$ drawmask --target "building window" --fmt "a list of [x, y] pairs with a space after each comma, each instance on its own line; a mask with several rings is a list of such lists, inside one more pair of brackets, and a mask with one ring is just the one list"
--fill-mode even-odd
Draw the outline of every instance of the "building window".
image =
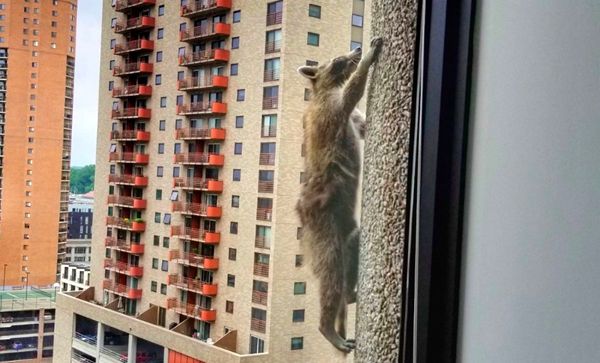
[[250, 337], [250, 353], [252, 354], [263, 353], [264, 351], [264, 340], [257, 337], [251, 336]]
[[162, 283], [161, 284], [161, 289], [160, 293], [164, 295], [168, 294], [167, 293], [167, 285]]
[[236, 63], [230, 65], [230, 76], [233, 76], [238, 75], [238, 64]]
[[235, 248], [229, 248], [228, 252], [228, 256], [229, 260], [234, 261], [236, 261], [236, 257], [237, 251]]
[[236, 100], [239, 101], [244, 101], [245, 99], [245, 89], [238, 89], [237, 92], [237, 96]]
[[302, 295], [306, 293], [306, 282], [295, 282], [294, 285], [294, 295]]
[[232, 195], [232, 199], [231, 206], [234, 208], [239, 208], [240, 198], [240, 196], [236, 195]]
[[293, 322], [304, 322], [305, 310], [303, 309], [296, 309], [298, 310], [293, 310], [292, 319]]
[[114, 49], [116, 44], [116, 39], [111, 39], [110, 42], [110, 49]]
[[305, 101], [309, 101], [310, 99], [311, 94], [311, 90], [307, 88], [305, 88], [304, 91], [304, 99]]
[[363, 16], [355, 14], [353, 14], [352, 17], [352, 25], [358, 27], [362, 27], [363, 25]]
[[155, 199], [158, 200], [162, 200], [162, 190], [160, 189], [156, 189], [155, 194]]
[[111, 91], [113, 90], [114, 86], [114, 81], [109, 81], [108, 84], [108, 90]]
[[295, 267], [302, 267], [304, 262], [303, 255], [295, 255]]
[[233, 313], [234, 309], [234, 302], [232, 301], [227, 300], [226, 303], [226, 312], [229, 313]]
[[159, 212], [155, 212], [154, 222], [156, 223], [160, 223], [161, 219], [161, 213]]
[[238, 232], [238, 223], [236, 222], [230, 222], [230, 233], [233, 234], [237, 234]]
[[303, 349], [303, 337], [292, 337], [291, 340], [291, 350], [299, 350]]
[[160, 85], [162, 81], [162, 76], [161, 74], [157, 74], [156, 76], [155, 74], [155, 85]]
[[161, 270], [167, 272], [168, 272], [168, 261], [166, 260], [162, 260], [161, 266]]
[[157, 31], [157, 39], [163, 39], [164, 35], [164, 28], [159, 28]]
[[164, 248], [169, 248], [170, 242], [170, 238], [168, 237], [163, 237], [163, 241], [162, 246]]
[[171, 215], [170, 213], [166, 213], [164, 214], [163, 223], [169, 225], [171, 221]]
[[262, 117], [261, 132], [261, 137], [272, 137], [276, 136], [277, 122], [277, 117], [276, 113], [271, 115], [263, 115]]
[[157, 51], [156, 54], [156, 62], [162, 62], [163, 56], [163, 52], [161, 51]]
[[361, 42], [351, 41], [351, 45], [350, 50], [353, 50], [362, 46], [362, 43]]
[[241, 179], [241, 169], [233, 169], [233, 181], [240, 181]]
[[176, 119], [175, 122], [175, 128], [176, 130], [181, 129], [183, 124], [183, 120], [181, 119]]
[[320, 18], [321, 18], [321, 6], [316, 5], [312, 4], [309, 4], [308, 13], [309, 17]]
[[161, 97], [160, 100], [160, 107], [162, 108], [166, 108], [167, 104], [167, 97]]
[[310, 45], [315, 46], [319, 46], [319, 34], [315, 33], [309, 32], [307, 38], [307, 44]]
[[156, 235], [154, 235], [153, 238], [153, 245], [155, 246], [159, 246], [160, 242], [160, 237]]
[[235, 127], [238, 128], [243, 128], [244, 120], [244, 116], [236, 116], [235, 121]]
[[157, 282], [155, 281], [151, 281], [151, 291], [153, 292], [157, 292]]
[[153, 258], [152, 261], [152, 269], [158, 269], [158, 262], [159, 262], [157, 258]]
[[229, 274], [227, 276], [227, 286], [234, 287], [235, 287], [235, 275]]
[[158, 8], [158, 16], [163, 16], [165, 12], [165, 7], [164, 5], [160, 5]]
[[164, 154], [164, 145], [165, 147], [164, 143], [159, 143], [158, 146], [158, 154]]
[[299, 241], [302, 237], [302, 227], [298, 227], [297, 230], [297, 238]]
[[161, 166], [157, 166], [157, 177], [163, 177], [163, 167]]
[[242, 143], [234, 143], [234, 154], [237, 155], [241, 155], [242, 153]]
[[113, 70], [115, 64], [115, 60], [110, 60], [109, 63], [109, 70]]
[[232, 37], [231, 40], [231, 49], [238, 49], [239, 47], [240, 42], [239, 37]]
[[234, 10], [232, 17], [232, 21], [233, 23], [237, 23], [241, 21], [241, 11], [239, 10], [235, 11]]

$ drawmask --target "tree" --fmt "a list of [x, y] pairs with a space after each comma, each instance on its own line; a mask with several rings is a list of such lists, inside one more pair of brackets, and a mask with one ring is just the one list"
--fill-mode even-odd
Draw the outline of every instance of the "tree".
[[72, 167], [70, 175], [70, 190], [72, 193], [81, 194], [91, 191], [94, 187], [95, 165], [88, 165], [83, 167]]
[[404, 252], [406, 217], [405, 213], [408, 189], [410, 130], [414, 81], [414, 62], [417, 28], [417, 0], [372, 0], [372, 35], [384, 37], [384, 49], [373, 72], [369, 88], [367, 107], [367, 129], [364, 154], [364, 171], [362, 203], [361, 236], [359, 271], [355, 362], [396, 362], [401, 353], [399, 344], [401, 331], [402, 297], [402, 263]]

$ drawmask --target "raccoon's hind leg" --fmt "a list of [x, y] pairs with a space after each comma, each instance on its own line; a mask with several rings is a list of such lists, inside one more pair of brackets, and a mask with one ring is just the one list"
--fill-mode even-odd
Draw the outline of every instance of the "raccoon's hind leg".
[[366, 127], [365, 116], [363, 112], [356, 108], [352, 111], [352, 112], [350, 116], [350, 120], [353, 126], [360, 138], [360, 139], [364, 139], [365, 131]]
[[356, 302], [356, 293], [355, 289], [357, 284], [358, 276], [358, 256], [359, 248], [360, 230], [357, 226], [348, 236], [344, 244], [344, 272], [345, 276], [344, 293], [346, 304], [351, 304]]

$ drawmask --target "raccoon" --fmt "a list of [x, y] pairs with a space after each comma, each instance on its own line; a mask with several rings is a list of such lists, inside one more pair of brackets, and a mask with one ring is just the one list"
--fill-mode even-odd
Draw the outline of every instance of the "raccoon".
[[369, 52], [363, 58], [361, 49], [357, 48], [346, 55], [338, 57], [318, 67], [304, 66], [297, 70], [312, 82], [312, 96], [303, 117], [304, 129], [304, 139], [306, 147], [305, 164], [306, 181], [303, 185], [296, 209], [303, 227], [303, 241], [309, 250], [313, 271], [320, 283], [320, 331], [331, 344], [341, 351], [347, 353], [355, 347], [354, 339], [346, 339], [345, 323], [347, 304], [355, 303], [358, 266], [359, 229], [354, 218], [360, 169], [360, 158], [358, 138], [364, 135], [364, 115], [355, 108], [364, 93], [370, 66], [377, 61], [383, 45], [382, 38], [373, 38]]

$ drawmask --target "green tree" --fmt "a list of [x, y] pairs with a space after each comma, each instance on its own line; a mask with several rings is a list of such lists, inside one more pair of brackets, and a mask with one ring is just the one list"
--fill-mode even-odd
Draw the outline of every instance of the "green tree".
[[70, 175], [70, 192], [78, 194], [86, 193], [94, 189], [95, 165], [87, 165], [82, 167], [72, 167]]

